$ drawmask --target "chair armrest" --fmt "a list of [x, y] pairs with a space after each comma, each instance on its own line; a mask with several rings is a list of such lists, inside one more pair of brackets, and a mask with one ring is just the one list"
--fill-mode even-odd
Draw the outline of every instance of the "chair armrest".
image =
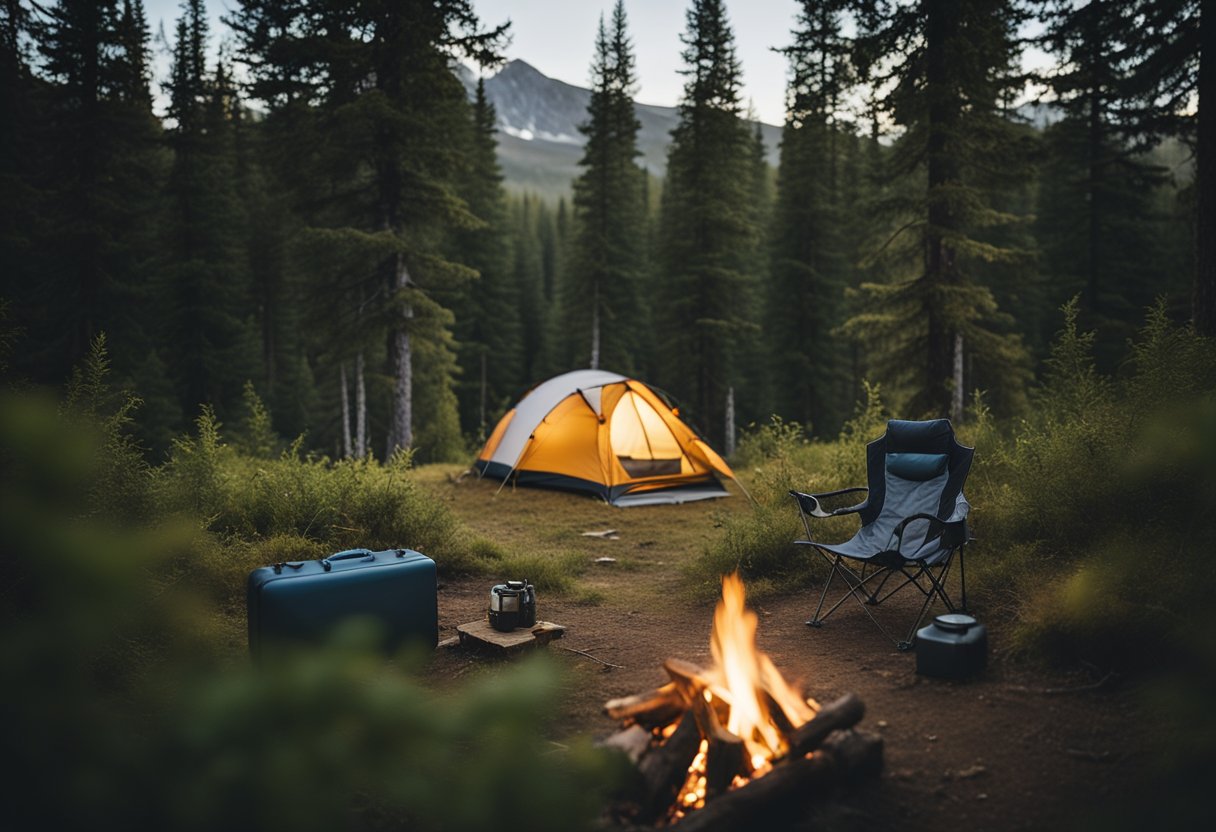
[[965, 521], [969, 514], [971, 507], [970, 503], [966, 499], [964, 495], [960, 492], [956, 500], [954, 511], [950, 517], [944, 522], [951, 523]]
[[930, 527], [925, 539], [941, 536], [944, 545], [953, 548], [969, 541], [970, 537], [966, 521], [971, 506], [960, 493], [956, 503], [954, 512], [948, 519], [943, 520], [932, 514], [920, 513], [909, 516], [900, 521], [893, 530], [887, 544], [893, 539], [897, 542], [893, 549], [899, 552], [902, 548], [902, 538], [908, 525], [917, 521], [926, 521]]
[[869, 492], [867, 487], [855, 487], [817, 494], [811, 494], [790, 490], [789, 494], [795, 499], [803, 515], [819, 518], [825, 518], [845, 515], [858, 512], [867, 505], [868, 499], [852, 506], [844, 507], [831, 511], [824, 510], [820, 503], [821, 498], [837, 496], [850, 493], [863, 492]]

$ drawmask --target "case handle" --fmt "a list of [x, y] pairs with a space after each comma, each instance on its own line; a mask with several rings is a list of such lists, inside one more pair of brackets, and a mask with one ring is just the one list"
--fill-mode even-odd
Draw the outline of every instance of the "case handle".
[[354, 549], [337, 553], [319, 561], [326, 572], [330, 571], [334, 562], [343, 560], [360, 559], [368, 561], [375, 561], [374, 553], [366, 549]]

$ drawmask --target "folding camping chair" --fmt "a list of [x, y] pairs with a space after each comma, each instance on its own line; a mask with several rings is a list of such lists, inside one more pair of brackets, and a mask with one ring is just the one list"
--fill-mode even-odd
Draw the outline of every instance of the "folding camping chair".
[[[809, 626], [818, 627], [849, 597], [854, 597], [877, 627], [902, 650], [910, 650], [917, 629], [935, 597], [950, 611], [967, 610], [963, 550], [972, 539], [966, 522], [970, 507], [962, 492], [975, 451], [958, 443], [948, 419], [925, 421], [889, 420], [885, 435], [869, 443], [866, 448], [868, 486], [812, 495], [792, 490], [806, 531], [806, 538], [794, 542], [813, 547], [832, 567]], [[904, 639], [893, 636], [870, 610], [909, 585], [922, 593], [925, 600]], [[850, 540], [837, 544], [814, 541], [809, 519], [839, 516], [857, 513], [862, 526]], [[961, 602], [956, 605], [947, 593], [946, 582], [957, 551], [960, 571]], [[868, 492], [866, 499], [858, 504], [829, 511], [821, 501], [857, 492]], [[823, 611], [831, 583], [839, 575], [848, 589], [827, 611]]]

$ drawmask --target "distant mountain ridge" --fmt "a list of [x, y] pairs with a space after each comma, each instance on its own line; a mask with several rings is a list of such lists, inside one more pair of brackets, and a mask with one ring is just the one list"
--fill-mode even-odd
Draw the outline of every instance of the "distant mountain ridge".
[[[513, 190], [529, 190], [548, 196], [569, 195], [572, 181], [580, 174], [579, 164], [585, 139], [577, 127], [586, 121], [590, 90], [548, 77], [522, 59], [509, 62], [496, 74], [485, 79], [486, 96], [495, 108], [498, 120], [498, 155], [506, 185]], [[641, 163], [654, 175], [664, 175], [670, 134], [678, 122], [678, 108], [634, 103], [641, 127], [638, 138]], [[781, 127], [761, 123], [761, 130], [770, 164], [777, 165]], [[476, 85], [476, 76], [462, 65], [457, 71], [471, 95]]]

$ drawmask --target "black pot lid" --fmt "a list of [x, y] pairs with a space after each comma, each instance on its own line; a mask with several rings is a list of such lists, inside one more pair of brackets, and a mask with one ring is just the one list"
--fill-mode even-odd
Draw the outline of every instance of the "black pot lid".
[[936, 625], [942, 629], [955, 632], [964, 632], [978, 623], [976, 619], [969, 615], [958, 613], [947, 613], [935, 617], [934, 621]]

